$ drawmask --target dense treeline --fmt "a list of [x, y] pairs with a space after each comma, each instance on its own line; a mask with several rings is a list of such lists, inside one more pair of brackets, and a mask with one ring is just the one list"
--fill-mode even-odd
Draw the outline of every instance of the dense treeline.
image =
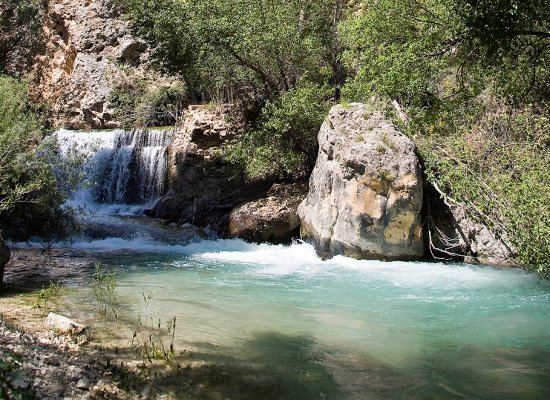
[[43, 122], [34, 109], [28, 98], [26, 85], [12, 78], [0, 75], [0, 240], [4, 237], [17, 240], [26, 240], [34, 236], [46, 239], [58, 239], [64, 237], [69, 227], [70, 218], [61, 206], [65, 199], [60, 189], [54, 170], [55, 166], [54, 147], [43, 141], [44, 133]]

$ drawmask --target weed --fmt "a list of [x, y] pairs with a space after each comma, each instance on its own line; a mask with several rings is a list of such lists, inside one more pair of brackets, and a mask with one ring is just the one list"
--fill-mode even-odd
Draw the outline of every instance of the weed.
[[117, 295], [116, 290], [117, 282], [116, 275], [114, 270], [106, 271], [102, 269], [101, 263], [97, 262], [95, 266], [95, 272], [92, 278], [92, 289], [97, 303], [98, 311], [101, 317], [108, 319], [112, 316], [116, 321], [118, 317], [115, 307], [117, 300]]
[[[141, 313], [141, 306], [138, 315], [138, 325], [133, 333], [132, 342], [132, 346], [139, 354], [143, 362], [151, 362], [154, 360], [161, 360], [167, 363], [171, 362], [176, 354], [175, 346], [176, 316], [166, 321], [166, 330], [162, 329], [161, 319], [159, 319], [156, 328], [153, 324], [153, 317], [148, 315], [148, 310], [150, 302], [153, 296], [152, 292], [142, 293], [144, 304], [143, 309], [145, 312], [145, 324], [143, 324]], [[147, 323], [150, 318], [151, 324]]]
[[397, 149], [397, 146], [393, 140], [389, 138], [389, 137], [386, 132], [383, 132], [381, 135], [381, 139], [384, 144], [389, 148], [394, 151], [398, 150]]
[[60, 286], [59, 282], [55, 282], [50, 281], [50, 285], [48, 287], [44, 287], [36, 293], [36, 301], [34, 305], [35, 308], [41, 308], [47, 304], [51, 300], [59, 296], [63, 293], [63, 289]]

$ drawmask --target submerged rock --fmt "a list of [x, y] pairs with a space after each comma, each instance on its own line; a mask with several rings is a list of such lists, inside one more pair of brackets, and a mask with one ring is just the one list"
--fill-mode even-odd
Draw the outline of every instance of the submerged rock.
[[68, 318], [64, 316], [53, 313], [50, 312], [45, 320], [45, 324], [56, 331], [65, 334], [78, 334], [84, 331], [86, 328], [85, 326]]
[[241, 238], [245, 240], [257, 242], [288, 243], [295, 237], [299, 236], [300, 220], [297, 213], [298, 206], [304, 198], [307, 192], [307, 185], [300, 183], [291, 185], [277, 184], [273, 185], [266, 197], [240, 205], [230, 213], [229, 222], [229, 235]]
[[416, 259], [423, 256], [424, 248], [420, 213], [423, 200], [423, 185], [420, 165], [413, 142], [404, 135], [379, 111], [373, 111], [369, 105], [355, 103], [347, 107], [339, 105], [332, 108], [319, 133], [319, 152], [316, 165], [311, 177], [308, 196], [301, 204], [298, 211], [301, 221], [301, 234], [304, 239], [313, 241], [321, 256], [328, 257], [338, 254], [364, 259]]

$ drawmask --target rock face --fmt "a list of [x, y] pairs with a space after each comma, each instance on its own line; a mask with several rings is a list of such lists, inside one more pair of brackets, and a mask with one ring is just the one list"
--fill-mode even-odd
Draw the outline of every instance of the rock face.
[[298, 206], [306, 196], [307, 190], [307, 185], [298, 183], [289, 185], [279, 184], [274, 184], [268, 192], [266, 197], [240, 205], [231, 211], [229, 218], [229, 235], [249, 241], [277, 243], [288, 243], [294, 238], [299, 236], [300, 220], [297, 213]]
[[508, 240], [505, 232], [498, 236], [487, 227], [471, 218], [465, 205], [454, 201], [448, 198], [443, 199], [440, 193], [429, 184], [428, 189], [428, 198], [430, 214], [428, 216], [429, 242], [428, 246], [431, 254], [437, 258], [462, 260], [467, 262], [501, 266], [507, 266], [514, 265], [515, 250]]
[[112, 113], [107, 102], [109, 94], [120, 73], [116, 64], [136, 66], [147, 58], [145, 43], [133, 37], [128, 23], [122, 20], [111, 0], [49, 0], [44, 29], [46, 47], [45, 54], [36, 60], [38, 82], [33, 89], [51, 108], [53, 123], [59, 127], [72, 128], [105, 128], [114, 127], [118, 124], [112, 120]]
[[1, 239], [0, 241], [0, 286], [2, 285], [5, 265], [8, 263], [11, 257], [11, 253], [9, 248], [5, 244]]
[[191, 106], [188, 110], [181, 129], [175, 136], [173, 143], [168, 149], [168, 161], [167, 186], [169, 190], [157, 204], [152, 212], [153, 216], [169, 219], [176, 219], [182, 222], [203, 225], [217, 222], [222, 215], [226, 214], [236, 205], [240, 203], [239, 198], [246, 189], [243, 185], [243, 177], [221, 156], [221, 147], [233, 140], [240, 134], [242, 127], [238, 122], [239, 118], [229, 118], [233, 111], [230, 106], [211, 107], [207, 106]]
[[311, 177], [308, 196], [300, 205], [298, 213], [301, 219], [301, 234], [304, 239], [313, 241], [320, 255], [327, 257], [340, 254], [356, 258], [377, 259], [415, 259], [424, 256], [424, 247], [420, 212], [423, 200], [423, 186], [419, 161], [415, 153], [415, 146], [412, 141], [399, 132], [392, 123], [385, 118], [382, 112], [374, 111], [367, 105], [355, 103], [348, 107], [334, 106], [322, 126], [318, 136], [320, 148], [316, 165]]

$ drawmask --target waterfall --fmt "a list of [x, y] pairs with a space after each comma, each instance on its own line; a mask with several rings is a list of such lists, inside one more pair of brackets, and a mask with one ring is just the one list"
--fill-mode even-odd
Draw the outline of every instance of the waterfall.
[[60, 156], [70, 168], [78, 168], [79, 182], [78, 189], [73, 192], [70, 203], [81, 208], [97, 208], [102, 205], [127, 205], [138, 211], [151, 206], [164, 193], [167, 163], [166, 159], [167, 147], [173, 139], [174, 130], [145, 130], [137, 129], [132, 131], [123, 130], [101, 131], [76, 131], [60, 130], [54, 133], [59, 149]]

